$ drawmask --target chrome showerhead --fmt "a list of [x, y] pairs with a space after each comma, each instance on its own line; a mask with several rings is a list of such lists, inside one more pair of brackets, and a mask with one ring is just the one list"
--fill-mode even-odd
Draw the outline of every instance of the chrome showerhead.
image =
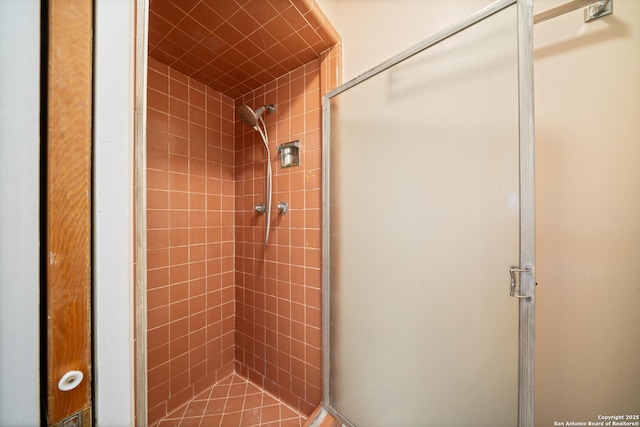
[[266, 111], [271, 114], [275, 109], [275, 105], [271, 104], [260, 107], [254, 112], [251, 108], [244, 104], [242, 104], [237, 107], [236, 111], [241, 120], [249, 126], [256, 127], [260, 118], [264, 113]]

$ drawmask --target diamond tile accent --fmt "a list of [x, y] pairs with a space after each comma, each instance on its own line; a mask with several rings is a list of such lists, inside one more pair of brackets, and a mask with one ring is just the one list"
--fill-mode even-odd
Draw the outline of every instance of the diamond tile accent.
[[201, 393], [188, 403], [177, 409], [158, 422], [155, 427], [241, 427], [259, 426], [282, 427], [301, 427], [305, 424], [306, 418], [281, 402], [265, 391], [241, 376], [234, 373], [225, 378], [217, 384]]

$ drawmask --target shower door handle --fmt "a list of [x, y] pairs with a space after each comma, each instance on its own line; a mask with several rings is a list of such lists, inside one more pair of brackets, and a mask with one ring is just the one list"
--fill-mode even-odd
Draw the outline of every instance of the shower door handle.
[[512, 267], [509, 269], [510, 277], [510, 296], [515, 298], [524, 299], [530, 299], [532, 295], [522, 295], [516, 294], [516, 273], [531, 273], [531, 267], [526, 264], [524, 270], [519, 267]]

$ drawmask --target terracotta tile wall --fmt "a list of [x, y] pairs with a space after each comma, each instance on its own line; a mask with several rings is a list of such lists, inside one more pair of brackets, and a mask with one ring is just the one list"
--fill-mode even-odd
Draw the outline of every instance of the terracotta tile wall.
[[[321, 399], [321, 61], [317, 59], [236, 100], [236, 106], [243, 102], [253, 108], [272, 103], [276, 105], [275, 114], [265, 114], [273, 169], [273, 204], [269, 245], [264, 245], [265, 216], [254, 213], [254, 205], [264, 202], [265, 150], [259, 133], [238, 120], [235, 125], [236, 161], [236, 370], [305, 414], [310, 414]], [[301, 166], [282, 170], [276, 145], [300, 139]], [[286, 215], [279, 214], [275, 207], [278, 201], [288, 201], [290, 210]]]
[[147, 184], [148, 292], [148, 388], [149, 422], [154, 422], [233, 371], [234, 353], [234, 216], [235, 190], [233, 100], [174, 70], [149, 57], [148, 92]]

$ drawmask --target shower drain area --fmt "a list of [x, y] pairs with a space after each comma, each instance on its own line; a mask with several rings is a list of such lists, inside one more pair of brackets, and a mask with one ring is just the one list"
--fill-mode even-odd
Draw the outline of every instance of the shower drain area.
[[289, 407], [270, 394], [246, 379], [234, 373], [225, 378], [217, 384], [201, 393], [192, 400], [168, 415], [157, 423], [156, 427], [213, 427], [258, 426], [281, 427], [301, 427], [306, 422], [306, 418]]

